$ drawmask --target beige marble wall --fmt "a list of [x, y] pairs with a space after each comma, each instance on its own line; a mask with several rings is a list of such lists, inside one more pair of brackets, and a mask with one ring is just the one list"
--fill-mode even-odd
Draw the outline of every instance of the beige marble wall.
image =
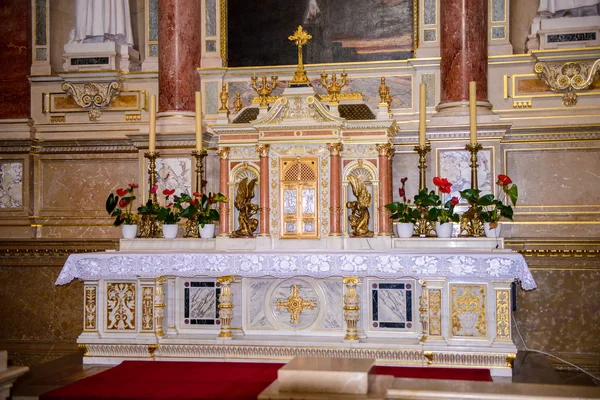
[[48, 2], [50, 6], [50, 58], [51, 68], [53, 73], [64, 70], [62, 57], [63, 53], [63, 47], [68, 41], [69, 35], [75, 24], [74, 4], [75, 0], [53, 0]]

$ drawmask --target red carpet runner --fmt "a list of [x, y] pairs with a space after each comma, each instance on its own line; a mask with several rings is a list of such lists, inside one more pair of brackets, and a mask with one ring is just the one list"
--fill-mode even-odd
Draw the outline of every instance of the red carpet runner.
[[[121, 364], [108, 370], [45, 394], [40, 397], [41, 400], [97, 400], [120, 399], [137, 400], [158, 399], [197, 400], [210, 399], [256, 399], [259, 393], [277, 378], [277, 371], [283, 364], [271, 363], [190, 362], [164, 362], [126, 361]], [[392, 375], [396, 377], [482, 381], [491, 381], [490, 371], [486, 369], [424, 368], [410, 367], [399, 367], [377, 366], [376, 373], [380, 375]]]

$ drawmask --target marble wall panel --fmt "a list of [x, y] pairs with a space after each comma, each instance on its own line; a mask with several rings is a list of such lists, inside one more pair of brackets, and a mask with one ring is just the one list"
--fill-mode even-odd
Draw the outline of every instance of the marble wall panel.
[[[549, 261], [547, 257], [535, 260], [537, 265], [532, 272], [539, 288], [532, 291], [517, 290], [517, 310], [514, 315], [524, 340], [529, 348], [576, 357], [586, 355], [600, 360], [600, 295], [600, 258], [595, 259], [596, 268], [588, 270], [569, 270], [568, 265], [573, 265], [578, 262], [572, 258], [561, 260], [562, 267], [546, 270], [544, 266]], [[513, 328], [513, 337], [518, 346], [523, 348], [517, 333]]]
[[407, 199], [412, 199], [418, 193], [419, 185], [419, 176], [417, 167], [418, 165], [419, 156], [414, 152], [406, 152], [403, 150], [397, 150], [396, 154], [393, 159], [393, 188], [392, 192], [394, 201], [400, 201], [399, 192], [398, 190], [401, 186], [401, 178], [408, 177], [406, 184], [406, 193]]
[[[467, 189], [471, 187], [471, 177], [470, 154], [467, 150], [449, 149], [437, 149], [436, 153], [438, 157], [437, 164], [437, 171], [434, 176], [440, 176], [446, 178], [453, 184], [451, 193], [447, 197], [455, 196], [460, 197], [460, 191]], [[484, 149], [478, 153], [478, 186], [483, 194], [490, 193], [495, 178], [492, 160], [492, 151], [488, 149]], [[433, 185], [431, 176], [427, 186], [431, 188]]]
[[105, 202], [109, 193], [132, 182], [139, 182], [137, 162], [137, 158], [91, 158], [83, 159], [72, 157], [74, 158], [47, 158], [40, 161], [41, 188], [39, 209], [39, 213], [65, 213], [69, 215], [106, 215]]
[[156, 160], [157, 179], [157, 183], [159, 186], [159, 197], [161, 196], [164, 189], [176, 189], [175, 196], [184, 193], [191, 195], [192, 175], [192, 162], [190, 157], [163, 157]]
[[594, 147], [592, 148], [566, 148], [511, 150], [505, 152], [507, 173], [519, 188], [519, 206], [565, 206], [569, 205], [580, 206], [600, 205], [600, 148]]
[[248, 281], [247, 288], [248, 292], [245, 305], [248, 309], [247, 315], [248, 315], [246, 323], [249, 329], [273, 329], [273, 327], [265, 315], [265, 297], [266, 293], [273, 281], [272, 279], [252, 279]]
[[320, 285], [325, 295], [326, 305], [325, 314], [318, 330], [340, 330], [344, 328], [343, 313], [343, 307], [342, 284], [342, 280], [325, 280], [318, 283]]
[[23, 163], [20, 161], [0, 161], [0, 209], [23, 208]]

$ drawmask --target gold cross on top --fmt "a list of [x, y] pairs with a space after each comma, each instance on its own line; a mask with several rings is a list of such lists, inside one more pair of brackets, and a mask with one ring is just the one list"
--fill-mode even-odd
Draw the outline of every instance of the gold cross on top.
[[286, 307], [287, 311], [291, 313], [290, 320], [291, 324], [299, 324], [299, 315], [305, 308], [313, 310], [315, 306], [315, 302], [311, 300], [305, 300], [299, 296], [299, 289], [298, 285], [291, 285], [291, 294], [287, 300], [277, 300], [276, 305], [278, 307]]
[[291, 87], [303, 87], [312, 86], [308, 78], [304, 69], [303, 62], [303, 57], [302, 48], [312, 37], [309, 33], [303, 30], [302, 26], [298, 26], [298, 29], [290, 36], [287, 38], [291, 41], [298, 47], [298, 62], [297, 69], [294, 76], [288, 85]]

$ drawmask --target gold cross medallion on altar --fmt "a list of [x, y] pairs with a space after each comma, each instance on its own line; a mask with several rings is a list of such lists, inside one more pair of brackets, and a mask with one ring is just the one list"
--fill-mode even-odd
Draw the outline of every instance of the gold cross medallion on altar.
[[316, 302], [313, 300], [307, 300], [300, 296], [300, 285], [294, 284], [290, 286], [290, 295], [286, 300], [281, 299], [277, 299], [275, 304], [278, 309], [284, 309], [290, 313], [290, 322], [292, 326], [296, 326], [300, 324], [300, 316], [306, 308], [308, 310], [313, 310], [316, 306]]

